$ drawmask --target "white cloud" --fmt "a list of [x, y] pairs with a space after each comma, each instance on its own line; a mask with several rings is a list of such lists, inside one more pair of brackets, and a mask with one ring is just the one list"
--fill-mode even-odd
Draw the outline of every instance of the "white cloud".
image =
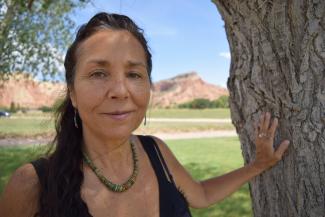
[[231, 55], [230, 52], [222, 52], [218, 54], [220, 55], [219, 56], [223, 57], [227, 59], [231, 59]]

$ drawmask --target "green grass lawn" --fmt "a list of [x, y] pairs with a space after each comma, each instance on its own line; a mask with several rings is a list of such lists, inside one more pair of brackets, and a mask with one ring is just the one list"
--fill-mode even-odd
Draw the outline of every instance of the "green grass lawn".
[[6, 148], [0, 147], [0, 193], [1, 193], [11, 174], [14, 170], [25, 163], [37, 158], [40, 154], [44, 153], [45, 151], [46, 146], [30, 146], [26, 147], [18, 147]]
[[46, 118], [42, 118], [38, 117], [36, 118], [32, 116], [30, 118], [22, 117], [15, 117], [11, 118], [1, 118], [0, 121], [0, 138], [7, 136], [13, 137], [18, 136], [22, 137], [27, 136], [33, 136], [51, 133], [54, 132], [54, 122], [47, 116]]
[[[204, 139], [171, 140], [167, 141], [167, 142], [172, 151], [178, 159], [192, 175], [196, 180], [204, 180], [215, 176], [220, 175], [242, 166], [243, 164], [239, 141], [237, 138], [208, 138]], [[244, 185], [235, 193], [217, 204], [205, 209], [191, 209], [192, 213], [194, 217], [248, 217], [252, 216], [251, 205], [248, 188], [248, 185]]]
[[[233, 169], [240, 167], [243, 163], [238, 138], [208, 138], [206, 139], [169, 140], [165, 141], [178, 159], [192, 175], [195, 179], [203, 180], [218, 175], [220, 175]], [[194, 217], [248, 217], [252, 216], [250, 199], [247, 184], [238, 191], [228, 198], [215, 205], [205, 209], [193, 209], [191, 210]], [[30, 161], [42, 152], [42, 147], [29, 147], [25, 148], [0, 148], [0, 192], [1, 192], [11, 173], [18, 167], [24, 163]]]

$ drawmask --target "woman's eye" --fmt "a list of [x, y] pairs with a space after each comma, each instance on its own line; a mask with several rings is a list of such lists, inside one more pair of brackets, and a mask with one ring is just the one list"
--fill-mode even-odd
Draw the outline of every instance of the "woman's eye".
[[91, 75], [91, 77], [96, 78], [105, 78], [107, 76], [105, 72], [101, 71], [94, 71]]
[[141, 78], [141, 74], [136, 72], [129, 72], [128, 75], [129, 78], [137, 79]]

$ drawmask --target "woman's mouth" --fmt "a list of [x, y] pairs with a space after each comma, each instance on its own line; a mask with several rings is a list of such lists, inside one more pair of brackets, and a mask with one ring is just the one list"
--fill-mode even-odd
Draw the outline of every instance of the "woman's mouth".
[[101, 114], [107, 115], [113, 119], [116, 120], [123, 120], [127, 118], [133, 111], [117, 111], [115, 112], [103, 113]]

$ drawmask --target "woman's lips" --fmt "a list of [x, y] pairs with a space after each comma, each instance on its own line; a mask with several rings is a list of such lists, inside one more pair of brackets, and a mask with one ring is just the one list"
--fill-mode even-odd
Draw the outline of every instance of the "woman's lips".
[[116, 112], [108, 113], [104, 113], [102, 114], [107, 115], [113, 119], [118, 120], [123, 120], [127, 118], [132, 112], [133, 111], [128, 111], [124, 112]]

